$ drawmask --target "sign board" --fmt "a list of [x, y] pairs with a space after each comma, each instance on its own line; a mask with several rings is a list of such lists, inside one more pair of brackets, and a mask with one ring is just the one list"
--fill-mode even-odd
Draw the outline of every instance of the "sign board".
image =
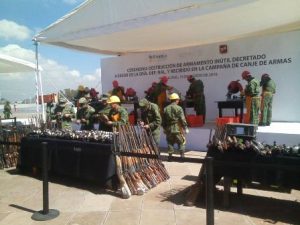
[[[154, 81], [158, 82], [160, 77], [167, 74], [169, 78], [168, 84], [176, 89], [184, 96], [189, 86], [186, 76], [192, 75], [203, 81], [205, 87], [206, 105], [207, 110], [206, 115], [207, 120], [214, 120], [218, 115], [218, 110], [216, 101], [221, 101], [226, 99], [227, 87], [231, 80], [241, 80], [241, 73], [245, 70], [249, 70], [259, 81], [262, 74], [268, 73], [275, 82], [277, 86], [277, 91], [274, 96], [273, 105], [273, 121], [286, 121], [293, 122], [300, 121], [300, 103], [299, 105], [300, 93], [298, 89], [300, 82], [300, 48], [299, 44], [300, 36], [300, 31], [296, 31], [269, 36], [242, 39], [215, 44], [147, 53], [131, 54], [123, 56], [103, 59], [101, 60], [102, 80], [102, 85], [103, 93], [110, 91], [112, 88], [112, 81], [116, 80], [126, 89], [131, 87], [135, 89], [139, 98], [145, 97], [144, 91], [148, 89]], [[246, 81], [241, 81], [242, 85], [246, 86]]]

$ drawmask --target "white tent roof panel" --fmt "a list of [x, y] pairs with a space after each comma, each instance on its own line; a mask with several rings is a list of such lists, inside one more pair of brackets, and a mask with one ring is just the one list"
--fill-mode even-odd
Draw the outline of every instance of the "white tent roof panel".
[[9, 73], [26, 72], [30, 72], [35, 71], [36, 67], [37, 66], [33, 63], [20, 59], [6, 55], [0, 54], [0, 73]]
[[88, 0], [76, 9], [36, 35], [35, 39], [41, 42], [85, 51], [96, 52], [104, 54], [121, 54], [162, 50], [220, 42], [245, 37], [255, 36], [295, 30], [300, 29], [300, 0], [294, 0], [211, 0], [155, 0], [151, 1], [145, 0]]

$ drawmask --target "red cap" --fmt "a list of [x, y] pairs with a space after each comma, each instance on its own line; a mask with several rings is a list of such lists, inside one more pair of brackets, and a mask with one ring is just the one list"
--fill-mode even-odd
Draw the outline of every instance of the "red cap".
[[118, 85], [118, 81], [116, 80], [115, 79], [112, 83], [114, 88], [116, 88], [120, 85]]
[[166, 84], [168, 80], [168, 77], [167, 76], [163, 76], [159, 78], [161, 79], [159, 80], [161, 80], [163, 84]]
[[243, 71], [243, 73], [241, 75], [243, 79], [246, 79], [250, 77], [251, 75], [249, 71]]
[[98, 94], [100, 93], [98, 92], [93, 88], [91, 88], [90, 92], [90, 96], [93, 97], [97, 97], [97, 93]]
[[192, 75], [188, 75], [187, 78], [188, 81], [191, 81], [196, 78]]

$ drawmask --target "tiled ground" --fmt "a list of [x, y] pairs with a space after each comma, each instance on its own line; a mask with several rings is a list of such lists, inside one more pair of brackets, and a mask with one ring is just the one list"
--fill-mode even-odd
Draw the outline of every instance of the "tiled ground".
[[[34, 177], [21, 175], [14, 169], [0, 170], [0, 225], [33, 225], [37, 224], [54, 225], [175, 225], [193, 225], [206, 223], [206, 213], [203, 201], [199, 202], [198, 206], [188, 207], [183, 205], [188, 186], [194, 184], [201, 165], [193, 163], [164, 162], [171, 178], [142, 196], [134, 196], [129, 199], [122, 199], [114, 192], [102, 190], [93, 184], [56, 179], [49, 184], [50, 194], [50, 208], [60, 210], [60, 216], [50, 221], [38, 222], [31, 219], [33, 212], [42, 209], [42, 184], [40, 180]], [[289, 193], [272, 192], [245, 188], [243, 197], [239, 198], [234, 194], [236, 190], [232, 187], [231, 206], [225, 210], [221, 203], [222, 192], [217, 190], [215, 201], [215, 224], [235, 225], [278, 224], [300, 224], [300, 191], [293, 190]], [[188, 156], [198, 157], [200, 153], [188, 152]], [[223, 189], [219, 185], [217, 189]]]

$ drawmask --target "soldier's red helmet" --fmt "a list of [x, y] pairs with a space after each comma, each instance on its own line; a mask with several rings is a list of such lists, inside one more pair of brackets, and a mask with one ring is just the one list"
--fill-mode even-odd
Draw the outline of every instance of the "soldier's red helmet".
[[195, 79], [196, 78], [192, 75], [188, 75], [187, 78], [188, 81], [191, 81]]
[[112, 83], [114, 88], [117, 88], [119, 85], [117, 80], [114, 80]]
[[251, 75], [249, 71], [243, 71], [241, 75], [243, 79], [246, 79], [250, 77]]
[[235, 80], [237, 81], [231, 81], [228, 86], [227, 88], [229, 92], [234, 94], [238, 93], [238, 92], [243, 90], [243, 88], [241, 84], [240, 85], [239, 80]]
[[168, 78], [165, 74], [165, 76], [160, 77], [161, 82], [164, 84], [166, 84], [168, 80]]

